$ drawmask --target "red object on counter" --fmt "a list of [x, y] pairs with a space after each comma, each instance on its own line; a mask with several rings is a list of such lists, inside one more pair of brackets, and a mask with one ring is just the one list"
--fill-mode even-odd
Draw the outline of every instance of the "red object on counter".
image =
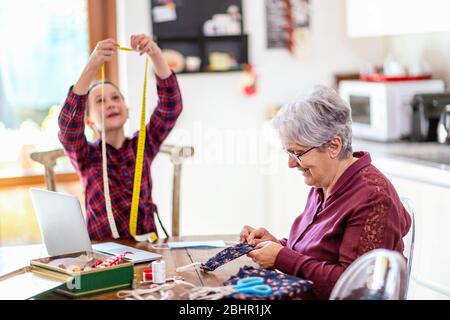
[[143, 281], [147, 282], [152, 281], [152, 268], [147, 268], [149, 269], [144, 269], [143, 272]]
[[404, 76], [387, 76], [383, 74], [377, 73], [372, 73], [374, 74], [370, 74], [362, 75], [361, 74], [360, 79], [364, 81], [375, 82], [385, 82], [406, 81], [427, 80], [432, 78], [432, 74], [426, 74], [414, 76], [402, 75]]

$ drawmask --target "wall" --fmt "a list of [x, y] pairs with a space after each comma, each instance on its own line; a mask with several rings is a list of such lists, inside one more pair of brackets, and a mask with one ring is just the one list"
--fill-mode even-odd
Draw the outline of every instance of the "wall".
[[[269, 191], [268, 177], [278, 174], [278, 167], [270, 165], [272, 161], [265, 139], [264, 128], [265, 110], [268, 106], [281, 104], [293, 99], [300, 93], [315, 84], [332, 85], [333, 73], [359, 70], [368, 63], [381, 63], [385, 56], [385, 42], [383, 38], [361, 39], [349, 39], [345, 32], [344, 0], [312, 0], [311, 41], [312, 52], [301, 59], [290, 55], [283, 49], [265, 49], [265, 12], [264, 1], [244, 0], [245, 28], [250, 37], [250, 59], [254, 64], [259, 75], [259, 94], [248, 99], [239, 93], [240, 73], [216, 74], [179, 75], [185, 109], [178, 122], [175, 130], [168, 138], [168, 142], [180, 144], [193, 144], [197, 155], [185, 164], [182, 178], [181, 221], [181, 233], [186, 234], [213, 234], [238, 233], [243, 224], [261, 226], [271, 222], [276, 214], [269, 202], [274, 193]], [[129, 132], [137, 128], [143, 72], [142, 61], [128, 54], [119, 54], [120, 85], [131, 107]], [[119, 43], [127, 44], [132, 33], [150, 33], [149, 0], [117, 1]], [[170, 199], [170, 167], [162, 156], [153, 163], [154, 199], [159, 205], [162, 218], [169, 225]], [[149, 98], [154, 106], [155, 93], [151, 92]], [[152, 82], [148, 85], [152, 88], [156, 85]]]
[[448, 58], [450, 55], [450, 32], [442, 32], [438, 33], [416, 34], [389, 37], [387, 40], [387, 50], [400, 62], [407, 65], [411, 65], [423, 61], [427, 63], [434, 77], [445, 80], [447, 89], [450, 84], [450, 61]]

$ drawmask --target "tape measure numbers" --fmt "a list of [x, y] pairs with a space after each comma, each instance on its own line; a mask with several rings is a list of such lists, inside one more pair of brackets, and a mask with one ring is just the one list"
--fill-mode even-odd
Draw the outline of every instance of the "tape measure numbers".
[[106, 142], [105, 131], [105, 117], [104, 94], [105, 70], [105, 66], [106, 65], [102, 64], [101, 69], [101, 76], [102, 84], [101, 82], [102, 110], [102, 130], [101, 134], [102, 142], [102, 166], [103, 176], [104, 192], [107, 215], [112, 234], [114, 239], [118, 239], [120, 236], [117, 230], [112, 209], [110, 195], [109, 186], [109, 182], [107, 168]]
[[[145, 123], [146, 113], [146, 94], [147, 84], [148, 62], [148, 56], [146, 55], [144, 78], [143, 87], [141, 113], [140, 126], [138, 139], [135, 170], [133, 187], [131, 208], [130, 213], [129, 228], [130, 234], [134, 237], [136, 241], [144, 241], [149, 240], [153, 242], [158, 238], [155, 232], [140, 235], [136, 235], [137, 230], [138, 210], [139, 205], [143, 163], [146, 134], [146, 127]], [[105, 133], [104, 126], [105, 128], [104, 89], [105, 76], [104, 71], [105, 67], [103, 63], [101, 70], [102, 82], [102, 137], [102, 156], [103, 176], [105, 200], [107, 215], [113, 237], [116, 239], [120, 237], [116, 226], [112, 210], [109, 187], [107, 168], [106, 145]], [[134, 51], [134, 49], [125, 47], [117, 46], [117, 50], [128, 51]]]

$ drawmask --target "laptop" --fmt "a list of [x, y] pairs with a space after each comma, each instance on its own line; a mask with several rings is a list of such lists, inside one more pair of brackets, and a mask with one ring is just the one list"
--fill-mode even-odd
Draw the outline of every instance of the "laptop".
[[125, 251], [133, 252], [133, 254], [127, 255], [126, 260], [136, 263], [151, 261], [160, 259], [162, 255], [112, 242], [101, 243], [92, 245], [89, 236], [78, 198], [74, 196], [62, 193], [33, 188], [30, 188], [30, 192], [43, 240], [49, 255], [53, 256], [76, 252], [87, 251], [95, 251], [115, 255], [119, 254]]

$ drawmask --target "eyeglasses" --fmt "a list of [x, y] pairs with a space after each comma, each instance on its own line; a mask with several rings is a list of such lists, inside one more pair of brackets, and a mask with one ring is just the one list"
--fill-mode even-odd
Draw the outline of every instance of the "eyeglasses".
[[285, 149], [284, 150], [291, 158], [299, 163], [301, 163], [301, 157], [302, 157], [310, 151], [316, 148], [317, 147], [312, 147], [303, 152], [297, 153], [292, 152]]

